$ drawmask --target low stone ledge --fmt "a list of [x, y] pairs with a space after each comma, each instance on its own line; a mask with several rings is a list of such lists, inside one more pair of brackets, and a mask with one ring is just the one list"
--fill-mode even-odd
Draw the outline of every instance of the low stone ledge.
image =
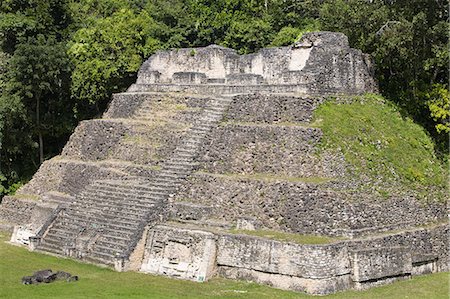
[[161, 72], [157, 71], [148, 71], [144, 73], [141, 73], [139, 77], [137, 79], [137, 83], [142, 84], [150, 84], [159, 83], [161, 79]]
[[172, 75], [172, 83], [179, 84], [202, 84], [207, 83], [207, 77], [204, 73], [196, 72], [177, 72]]
[[217, 242], [219, 250], [217, 256], [217, 265], [253, 270], [268, 273], [274, 273], [305, 278], [318, 279], [325, 279], [343, 275], [350, 274], [350, 262], [346, 245], [343, 243], [337, 243], [321, 245], [298, 244], [271, 240], [253, 236], [243, 235], [225, 234], [221, 233]]
[[258, 283], [281, 289], [293, 291], [303, 292], [316, 295], [325, 295], [348, 289], [352, 287], [351, 275], [348, 274], [331, 278], [319, 279], [305, 278], [274, 273], [270, 273], [249, 269], [224, 266], [218, 266], [218, 275], [225, 278], [232, 279], [237, 279], [255, 282]]
[[231, 74], [226, 77], [226, 80], [227, 84], [234, 85], [258, 85], [263, 83], [264, 81], [263, 76], [255, 74], [243, 74], [237, 73], [239, 74]]
[[208, 206], [187, 202], [175, 202], [170, 204], [170, 217], [174, 219], [189, 220], [199, 220], [207, 218], [214, 212], [214, 207]]
[[387, 277], [393, 277], [405, 275], [410, 275], [412, 272], [412, 258], [410, 249], [405, 247], [383, 247], [379, 248], [360, 250], [356, 250], [351, 253], [351, 256], [353, 268], [353, 273], [352, 278], [354, 282], [375, 281]]

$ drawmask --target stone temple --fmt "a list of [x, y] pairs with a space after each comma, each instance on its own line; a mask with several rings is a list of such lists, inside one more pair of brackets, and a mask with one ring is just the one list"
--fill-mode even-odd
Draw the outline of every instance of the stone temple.
[[[347, 37], [340, 33], [318, 32], [307, 34], [297, 43], [288, 47], [264, 49], [254, 54], [238, 55], [234, 50], [214, 45], [203, 48], [159, 51], [142, 64], [136, 83], [123, 93], [115, 94], [103, 118], [81, 122], [60, 155], [44, 163], [30, 182], [21, 188], [15, 196], [5, 197], [0, 207], [0, 221], [14, 227], [11, 241], [27, 245], [30, 249], [114, 267], [117, 271], [139, 271], [204, 282], [214, 276], [253, 281], [281, 288], [316, 294], [326, 294], [350, 288], [361, 289], [421, 274], [448, 270], [447, 224], [424, 225], [445, 219], [445, 204], [436, 202], [423, 203], [413, 198], [380, 198], [375, 195], [355, 192], [342, 178], [346, 167], [342, 157], [334, 155], [317, 155], [316, 146], [321, 138], [321, 130], [309, 125], [314, 109], [330, 95], [352, 95], [377, 91], [369, 56], [349, 47]], [[335, 237], [332, 242], [312, 245], [257, 236], [247, 232], [267, 230], [297, 234], [312, 234]]]

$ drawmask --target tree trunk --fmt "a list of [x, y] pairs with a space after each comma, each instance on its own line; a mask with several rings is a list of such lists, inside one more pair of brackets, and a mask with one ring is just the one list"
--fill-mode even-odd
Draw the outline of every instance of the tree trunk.
[[43, 146], [43, 140], [40, 123], [40, 97], [37, 97], [36, 102], [36, 120], [37, 130], [39, 142], [39, 164], [42, 164], [44, 161]]

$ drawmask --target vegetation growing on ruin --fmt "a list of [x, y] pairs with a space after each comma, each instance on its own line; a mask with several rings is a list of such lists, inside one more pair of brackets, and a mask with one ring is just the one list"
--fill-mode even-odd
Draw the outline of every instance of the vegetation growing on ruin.
[[272, 182], [281, 181], [285, 181], [295, 183], [306, 183], [321, 184], [326, 183], [332, 181], [332, 179], [323, 177], [299, 177], [280, 175], [281, 174], [259, 173], [247, 174], [229, 173], [221, 174], [198, 171], [197, 174], [206, 174], [210, 176], [220, 177], [222, 178], [240, 180], [255, 180], [274, 181]]
[[402, 116], [397, 106], [376, 95], [366, 95], [347, 99], [331, 100], [321, 105], [315, 112], [315, 125], [321, 128], [323, 132], [321, 147], [342, 152], [350, 166], [349, 176], [357, 175], [366, 183], [364, 187], [369, 188], [374, 188], [389, 197], [390, 190], [401, 191], [415, 191], [419, 197], [430, 199], [444, 199], [447, 180], [446, 164], [436, 157], [434, 142], [425, 129], [421, 126], [413, 122], [411, 118]]
[[[165, 277], [132, 272], [121, 273], [68, 259], [62, 259], [29, 251], [6, 243], [7, 235], [0, 232], [0, 298], [16, 299], [29, 298], [50, 298], [54, 299], [65, 298], [75, 299], [80, 298], [103, 298], [107, 299], [122, 298], [150, 298], [154, 299], [163, 298], [190, 298], [194, 299], [209, 298], [244, 298], [248, 299], [275, 298], [305, 299], [318, 297], [298, 293], [279, 290], [251, 283], [221, 279], [214, 279], [206, 283], [199, 283], [172, 279]], [[348, 291], [322, 297], [333, 299], [358, 299], [381, 298], [389, 299], [408, 298], [448, 299], [448, 273], [439, 273], [425, 276], [418, 276], [408, 280], [360, 292], [354, 291]], [[22, 285], [20, 281], [22, 276], [31, 275], [34, 271], [49, 268], [56, 270], [63, 270], [80, 276], [80, 281], [72, 283], [62, 281], [49, 284], [35, 285]]]

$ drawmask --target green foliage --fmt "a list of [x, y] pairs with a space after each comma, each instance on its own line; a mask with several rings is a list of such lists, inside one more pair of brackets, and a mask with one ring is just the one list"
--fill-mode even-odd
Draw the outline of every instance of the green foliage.
[[71, 20], [67, 9], [66, 2], [62, 0], [32, 0], [28, 1], [16, 0], [7, 0], [0, 3], [0, 44], [3, 51], [12, 54], [17, 45], [25, 41], [30, 37], [36, 36], [39, 34], [50, 34], [58, 37], [58, 40], [67, 33], [65, 31]]
[[435, 154], [433, 141], [422, 127], [414, 123], [411, 119], [402, 117], [397, 107], [388, 103], [379, 96], [368, 95], [360, 98], [354, 98], [352, 102], [344, 104], [331, 101], [321, 105], [315, 113], [316, 124], [323, 130], [322, 146], [327, 149], [338, 150], [342, 151], [346, 160], [353, 168], [353, 174], [366, 179], [368, 188], [375, 186], [413, 191], [424, 194], [429, 197], [438, 196], [442, 199], [447, 182], [445, 167], [437, 158]]
[[277, 47], [284, 46], [292, 44], [298, 40], [302, 33], [302, 30], [298, 28], [294, 28], [290, 26], [286, 26], [288, 27], [283, 27], [277, 34], [270, 44], [269, 46], [273, 47]]
[[85, 101], [93, 103], [108, 99], [111, 93], [123, 90], [135, 80], [135, 75], [143, 61], [144, 57], [148, 56], [161, 46], [158, 40], [152, 37], [154, 23], [148, 14], [144, 11], [138, 14], [129, 9], [120, 9], [109, 17], [94, 19], [89, 27], [79, 29], [73, 36], [68, 53], [75, 68], [72, 74], [72, 95], [80, 101]]
[[234, 49], [238, 49], [238, 52], [242, 54], [254, 52], [259, 49], [270, 43], [273, 38], [272, 28], [270, 23], [264, 20], [260, 19], [255, 19], [251, 20], [247, 20], [237, 21], [233, 22], [230, 29], [227, 33], [223, 41], [223, 45]]
[[272, 41], [269, 46], [276, 47], [283, 46], [287, 46], [292, 44], [299, 40], [305, 33], [312, 32], [320, 30], [320, 24], [316, 21], [312, 21], [302, 28], [302, 29], [289, 26], [284, 27], [280, 30]]
[[[0, 232], [0, 286], [0, 298], [16, 299], [29, 298], [64, 298], [77, 299], [92, 298], [119, 299], [130, 298], [136, 299], [191, 298], [199, 299], [208, 298], [221, 298], [270, 299], [274, 298], [311, 299], [318, 297], [296, 292], [290, 292], [242, 281], [234, 281], [216, 278], [204, 283], [173, 279], [165, 277], [134, 272], [119, 273], [109, 269], [83, 263], [69, 259], [64, 259], [29, 251], [24, 248], [11, 245], [6, 242], [9, 236]], [[388, 299], [411, 298], [444, 299], [448, 298], [448, 273], [439, 273], [423, 276], [414, 276], [410, 279], [364, 291], [347, 291], [323, 297], [333, 299], [359, 299], [382, 298]], [[56, 270], [63, 270], [79, 276], [81, 280], [71, 283], [60, 281], [49, 284], [24, 286], [20, 282], [21, 277], [32, 274], [38, 269], [49, 269]]]
[[450, 126], [449, 122], [450, 112], [450, 92], [444, 85], [440, 84], [434, 84], [431, 92], [426, 95], [428, 100], [427, 104], [432, 116], [434, 120], [437, 124], [435, 126], [438, 133], [446, 134], [450, 133]]
[[[45, 155], [53, 155], [59, 151], [61, 140], [65, 140], [73, 125], [69, 125], [72, 113], [67, 113], [67, 108], [71, 112], [71, 105], [67, 105], [68, 93], [68, 75], [69, 69], [65, 45], [63, 41], [70, 19], [68, 15], [66, 3], [60, 0], [43, 1], [39, 0], [24, 1], [16, 0], [10, 0], [1, 2], [0, 11], [0, 41], [1, 51], [6, 54], [1, 55], [0, 80], [1, 93], [0, 98], [0, 170], [6, 178], [2, 183], [4, 189], [13, 190], [9, 188], [17, 182], [30, 176], [36, 169]], [[44, 151], [44, 141], [50, 145], [49, 149]]]

